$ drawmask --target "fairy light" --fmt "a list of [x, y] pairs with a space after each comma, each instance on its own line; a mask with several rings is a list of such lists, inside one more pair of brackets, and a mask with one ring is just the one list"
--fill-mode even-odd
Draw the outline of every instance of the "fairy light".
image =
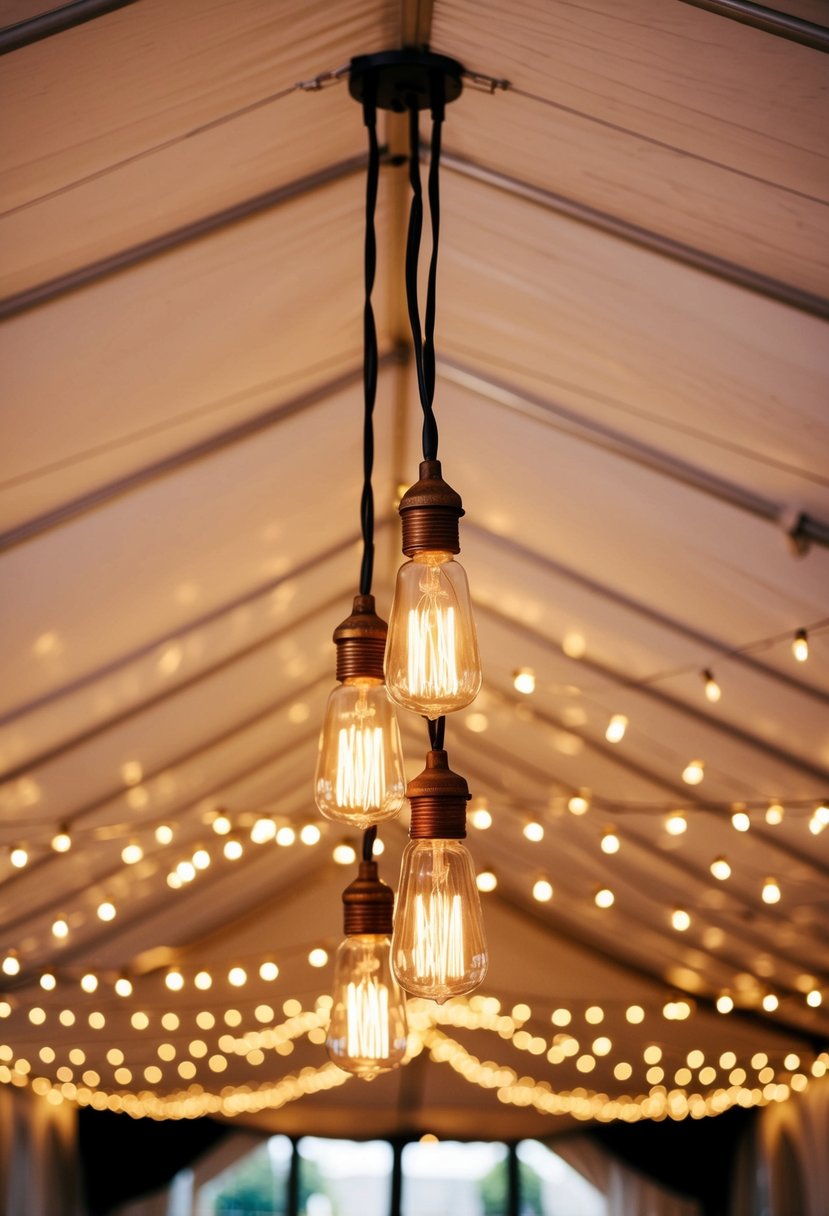
[[775, 994], [769, 993], [762, 998], [762, 1006], [765, 1012], [772, 1012], [776, 1011], [779, 1005], [779, 999]]
[[235, 987], [241, 987], [245, 985], [247, 981], [247, 972], [240, 966], [234, 966], [228, 973], [228, 982]]
[[12, 866], [18, 869], [25, 868], [29, 860], [29, 853], [25, 846], [21, 845], [17, 845], [11, 849], [9, 857]]
[[665, 829], [668, 834], [674, 836], [678, 836], [684, 834], [687, 830], [688, 825], [685, 815], [680, 811], [671, 811], [667, 816], [665, 820]]
[[280, 847], [289, 847], [295, 843], [296, 839], [296, 831], [291, 825], [284, 825], [279, 827], [275, 834], [275, 842]]
[[806, 994], [806, 1003], [812, 1008], [817, 1008], [821, 1006], [822, 1002], [822, 994], [818, 989], [814, 989]]
[[538, 902], [548, 902], [552, 899], [554, 892], [552, 884], [545, 878], [540, 878], [535, 881], [532, 891], [533, 898]]
[[122, 998], [126, 998], [132, 995], [133, 991], [133, 985], [130, 979], [124, 975], [115, 980], [114, 988], [115, 994]]
[[213, 981], [211, 974], [204, 970], [200, 970], [194, 977], [193, 983], [196, 988], [201, 991], [208, 991], [212, 986]]
[[174, 832], [171, 826], [167, 824], [162, 824], [156, 827], [154, 834], [156, 842], [164, 846], [171, 844], [174, 837]]
[[715, 679], [710, 669], [706, 669], [700, 674], [704, 684], [704, 690], [706, 699], [711, 703], [716, 703], [720, 701], [722, 695], [722, 691], [720, 686]]
[[713, 876], [720, 881], [725, 881], [731, 876], [732, 870], [730, 865], [725, 857], [720, 856], [716, 858], [711, 862], [710, 871]]
[[682, 773], [682, 779], [686, 784], [694, 786], [700, 784], [704, 778], [704, 761], [697, 759], [693, 759], [687, 764]]
[[72, 839], [67, 825], [62, 825], [52, 838], [50, 843], [53, 850], [58, 853], [66, 853], [72, 848]]
[[97, 908], [96, 912], [98, 917], [101, 921], [109, 922], [116, 918], [116, 907], [109, 901], [103, 901]]
[[2, 970], [4, 974], [10, 977], [18, 975], [21, 969], [21, 963], [15, 951], [9, 951], [3, 959], [2, 964]]
[[524, 825], [522, 831], [523, 836], [530, 842], [537, 843], [543, 840], [545, 832], [544, 826], [536, 820], [529, 820]]
[[92, 972], [84, 974], [81, 978], [80, 985], [83, 991], [88, 994], [92, 994], [97, 990], [99, 982], [97, 976]]
[[268, 960], [259, 965], [259, 974], [261, 979], [267, 982], [273, 982], [278, 978], [279, 972], [279, 967], [275, 962]]
[[59, 917], [52, 923], [51, 930], [53, 936], [59, 939], [65, 939], [69, 933], [69, 925], [65, 918]]
[[335, 863], [342, 866], [354, 864], [356, 858], [356, 852], [353, 846], [348, 842], [340, 842], [334, 848], [332, 852], [332, 857]]
[[535, 691], [536, 683], [535, 675], [532, 669], [527, 667], [516, 670], [513, 674], [513, 686], [520, 694], [529, 695]]
[[612, 855], [618, 853], [620, 848], [620, 840], [618, 835], [613, 827], [606, 827], [603, 832], [600, 844], [601, 849], [605, 854]]
[[209, 852], [205, 848], [200, 848], [194, 851], [191, 861], [196, 870], [202, 871], [208, 868], [211, 863], [211, 857]]
[[581, 816], [589, 810], [590, 804], [590, 792], [586, 790], [581, 790], [580, 792], [571, 796], [568, 801], [568, 810], [573, 814], [577, 816]]
[[225, 841], [222, 852], [225, 858], [230, 861], [234, 861], [238, 860], [242, 857], [244, 850], [243, 846], [240, 840], [234, 836]]
[[132, 865], [136, 864], [142, 860], [144, 855], [143, 847], [136, 841], [130, 841], [122, 850], [121, 855], [122, 861], [127, 865]]
[[687, 910], [679, 908], [673, 910], [671, 917], [671, 925], [676, 931], [683, 932], [687, 930], [691, 924], [691, 917]]
[[57, 984], [56, 976], [52, 973], [47, 971], [42, 974], [39, 981], [40, 987], [47, 991], [52, 991], [56, 988]]
[[218, 835], [224, 836], [230, 833], [232, 826], [230, 819], [225, 814], [218, 814], [213, 820], [211, 826], [213, 831]]
[[774, 826], [780, 825], [784, 817], [784, 808], [781, 803], [775, 801], [770, 803], [765, 812], [765, 820], [767, 824]]
[[621, 742], [625, 735], [628, 724], [628, 720], [625, 715], [618, 713], [611, 717], [605, 731], [605, 737], [608, 742], [613, 743], [617, 743]]
[[301, 828], [299, 836], [302, 843], [309, 846], [317, 844], [321, 838], [321, 832], [319, 827], [315, 824], [308, 823]]
[[795, 633], [792, 643], [792, 652], [795, 659], [799, 662], [807, 662], [809, 655], [808, 635], [806, 629], [798, 629]]
[[251, 841], [256, 844], [264, 844], [274, 839], [277, 829], [276, 824], [272, 818], [268, 817], [260, 817], [254, 823], [251, 829], [250, 836]]
[[744, 808], [734, 809], [731, 818], [731, 823], [735, 830], [742, 833], [748, 832], [751, 825], [750, 817]]
[[318, 969], [326, 966], [328, 959], [328, 954], [326, 950], [318, 946], [310, 951], [308, 957], [308, 961], [311, 966]]
[[486, 799], [482, 797], [477, 797], [472, 799], [469, 808], [467, 817], [470, 824], [478, 830], [486, 830], [490, 828], [492, 824], [492, 816], [489, 810]]
[[762, 899], [765, 904], [775, 904], [779, 902], [781, 898], [781, 889], [776, 879], [771, 877], [766, 877], [762, 890]]
[[479, 871], [476, 877], [476, 885], [479, 891], [483, 893], [489, 893], [495, 890], [498, 884], [497, 876], [491, 869], [484, 869]]
[[595, 892], [594, 901], [596, 906], [602, 909], [608, 909], [614, 904], [615, 900], [614, 893], [608, 888], [600, 888]]
[[180, 970], [176, 969], [169, 969], [165, 975], [164, 980], [165, 985], [170, 991], [177, 992], [182, 990], [184, 986], [184, 977]]

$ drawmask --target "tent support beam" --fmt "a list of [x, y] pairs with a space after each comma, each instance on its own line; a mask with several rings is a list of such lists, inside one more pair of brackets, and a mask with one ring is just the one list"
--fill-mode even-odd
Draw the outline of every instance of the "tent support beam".
[[825, 53], [829, 51], [829, 29], [785, 12], [763, 6], [747, 0], [682, 0], [682, 2], [717, 15], [755, 28], [778, 37], [793, 41]]
[[[814, 778], [823, 785], [829, 785], [829, 770], [794, 754], [768, 740], [761, 739], [751, 732], [723, 719], [713, 719], [711, 714], [665, 692], [649, 684], [638, 684], [620, 671], [586, 656], [574, 661], [580, 669], [589, 671], [617, 685], [657, 702], [661, 705], [743, 745], [763, 754], [800, 773]], [[475, 610], [513, 633], [518, 633], [537, 646], [559, 648], [559, 641], [543, 634], [531, 626], [509, 616], [492, 605], [478, 601]]]
[[75, 0], [71, 3], [0, 29], [0, 56], [28, 46], [36, 42], [71, 29], [117, 10], [134, 4], [138, 0]]
[[541, 396], [486, 375], [454, 359], [444, 357], [438, 359], [438, 371], [442, 378], [481, 395], [491, 402], [525, 416], [532, 410], [557, 418], [571, 437], [639, 465], [779, 527], [798, 556], [805, 554], [812, 542], [829, 548], [829, 522], [799, 511], [788, 504], [782, 505], [679, 459]]
[[74, 291], [97, 283], [104, 279], [282, 205], [330, 184], [364, 171], [366, 160], [362, 153], [328, 166], [304, 177], [283, 184], [124, 249], [8, 296], [0, 299], [0, 320], [5, 320]]
[[824, 704], [829, 703], [829, 695], [822, 689], [795, 678], [783, 671], [766, 665], [747, 653], [732, 650], [718, 640], [675, 619], [640, 601], [634, 600], [623, 593], [551, 558], [508, 538], [497, 534], [469, 520], [464, 520], [465, 533], [474, 532], [482, 541], [505, 548], [516, 557], [544, 570], [553, 577], [561, 578], [627, 610], [699, 645], [710, 654], [728, 655], [729, 660], [747, 666], [763, 676], [781, 683]]
[[527, 201], [541, 208], [608, 234], [734, 285], [822, 319], [829, 319], [829, 300], [715, 255], [678, 241], [575, 200], [481, 165], [462, 156], [447, 151], [441, 154], [441, 166], [447, 170]]

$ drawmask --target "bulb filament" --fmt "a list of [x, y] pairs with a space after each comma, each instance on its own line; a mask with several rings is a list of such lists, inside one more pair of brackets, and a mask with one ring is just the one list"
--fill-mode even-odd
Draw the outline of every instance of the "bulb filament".
[[453, 605], [448, 603], [449, 595], [443, 587], [439, 565], [427, 565], [418, 585], [422, 593], [418, 606], [408, 612], [408, 686], [410, 694], [427, 698], [443, 697], [457, 694], [459, 690], [458, 665], [456, 655], [455, 610]]
[[370, 725], [376, 711], [368, 705], [365, 693], [361, 690], [355, 710], [357, 721], [339, 730], [336, 781], [336, 802], [339, 807], [359, 807], [364, 811], [382, 807], [386, 781], [383, 727]]
[[366, 1059], [381, 1060], [389, 1057], [390, 1052], [389, 1029], [389, 995], [387, 986], [365, 977], [358, 982], [349, 982], [347, 988], [347, 1056], [353, 1059]]

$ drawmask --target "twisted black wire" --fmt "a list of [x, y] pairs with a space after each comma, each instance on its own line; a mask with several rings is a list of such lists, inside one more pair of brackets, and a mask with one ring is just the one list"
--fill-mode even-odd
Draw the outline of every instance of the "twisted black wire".
[[444, 750], [445, 721], [445, 716], [441, 716], [435, 720], [427, 720], [431, 750], [440, 751]]
[[376, 397], [378, 366], [377, 334], [371, 297], [375, 279], [376, 256], [375, 216], [379, 174], [379, 150], [376, 127], [376, 110], [374, 98], [368, 86], [364, 100], [364, 121], [368, 131], [369, 145], [367, 174], [364, 261], [365, 295], [363, 324], [364, 338], [364, 362], [363, 366], [364, 396], [363, 452], [364, 480], [360, 508], [363, 549], [360, 577], [360, 594], [367, 595], [371, 593], [374, 557], [374, 502], [372, 484], [374, 451], [373, 416]]
[[[434, 397], [436, 376], [434, 334], [436, 311], [436, 287], [440, 224], [439, 167], [440, 163], [442, 126], [444, 115], [444, 104], [445, 82], [442, 74], [436, 74], [431, 81], [432, 99], [432, 136], [428, 188], [432, 241], [432, 248], [429, 271], [425, 315], [425, 333], [423, 350], [424, 378], [429, 404], [429, 419], [434, 431], [434, 453], [432, 458], [436, 459], [438, 439], [437, 428], [432, 409]], [[430, 458], [426, 453], [427, 441], [427, 419], [424, 419], [424, 458]], [[429, 446], [433, 444], [429, 433]]]
[[377, 835], [377, 825], [372, 825], [364, 831], [363, 837], [362, 858], [363, 862], [368, 862], [372, 860], [374, 843]]

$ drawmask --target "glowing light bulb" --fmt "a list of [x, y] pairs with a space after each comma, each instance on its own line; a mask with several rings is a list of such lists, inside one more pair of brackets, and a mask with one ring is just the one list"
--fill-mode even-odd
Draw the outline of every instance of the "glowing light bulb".
[[676, 909], [672, 912], [671, 919], [672, 928], [680, 932], [684, 932], [691, 926], [691, 918], [689, 913], [683, 909]]
[[682, 776], [683, 781], [690, 785], [696, 785], [701, 783], [704, 777], [704, 762], [701, 760], [691, 760], [683, 771]]
[[595, 893], [594, 900], [597, 907], [604, 909], [611, 907], [615, 901], [614, 893], [608, 888], [601, 888]]
[[122, 849], [121, 856], [125, 864], [130, 865], [136, 864], [143, 859], [143, 849], [139, 843], [131, 841]]
[[177, 969], [171, 969], [165, 974], [164, 981], [166, 987], [171, 991], [181, 991], [184, 986], [184, 978], [181, 972]]
[[585, 814], [589, 810], [590, 804], [590, 800], [589, 791], [583, 790], [576, 794], [570, 797], [568, 801], [568, 808], [571, 813], [578, 816]]
[[709, 669], [705, 669], [701, 674], [704, 684], [704, 690], [706, 698], [709, 702], [715, 703], [720, 701], [722, 694], [722, 690]]
[[413, 839], [406, 845], [402, 860], [397, 911], [392, 942], [394, 971], [401, 986], [412, 995], [434, 999], [439, 1003], [472, 990], [480, 984], [486, 975], [488, 960], [477, 886], [471, 858], [459, 839]]
[[50, 972], [44, 972], [40, 978], [40, 986], [47, 991], [53, 991], [56, 987], [57, 981], [55, 975]]
[[722, 994], [716, 999], [716, 1010], [722, 1014], [726, 1014], [732, 1011], [734, 1007], [734, 1002], [731, 996], [727, 994]]
[[809, 656], [809, 649], [807, 632], [803, 629], [798, 629], [795, 634], [792, 643], [792, 652], [795, 659], [799, 662], [806, 662]]
[[743, 833], [750, 830], [751, 822], [748, 813], [743, 809], [738, 809], [733, 812], [731, 819], [732, 826], [738, 831]]
[[765, 819], [767, 823], [773, 826], [777, 826], [782, 822], [784, 815], [784, 808], [780, 802], [771, 802], [765, 812]]
[[162, 845], [167, 845], [171, 843], [174, 837], [174, 833], [172, 827], [167, 824], [161, 824], [156, 828], [154, 833], [156, 841]]
[[779, 902], [781, 898], [781, 889], [776, 879], [772, 878], [766, 878], [762, 890], [762, 898], [764, 903], [771, 904], [775, 904]]
[[497, 876], [491, 869], [486, 869], [479, 872], [476, 877], [476, 885], [479, 891], [483, 893], [489, 893], [495, 890], [498, 884]]
[[484, 797], [479, 796], [473, 799], [470, 804], [469, 815], [469, 820], [470, 824], [479, 830], [486, 830], [490, 828], [492, 824], [492, 815], [488, 808], [487, 802]]
[[685, 815], [679, 811], [673, 811], [666, 817], [665, 824], [665, 829], [670, 835], [677, 836], [686, 832], [687, 828], [687, 821]]
[[449, 551], [417, 552], [398, 572], [390, 618], [385, 664], [386, 682], [391, 696], [401, 706], [432, 719], [465, 707], [474, 700], [481, 686], [482, 677], [476, 632], [465, 571]]
[[219, 835], [226, 835], [231, 831], [232, 825], [230, 820], [225, 814], [218, 814], [213, 820], [211, 825], [214, 832]]
[[398, 814], [405, 801], [405, 784], [401, 738], [394, 708], [382, 680], [374, 678], [349, 677], [335, 688], [329, 696], [320, 742], [315, 781], [315, 799], [320, 812], [328, 818], [361, 828], [386, 820]]
[[732, 870], [730, 865], [724, 857], [718, 857], [711, 863], [710, 868], [712, 875], [720, 881], [725, 881], [731, 876]]
[[2, 972], [9, 977], [19, 974], [21, 967], [20, 961], [15, 951], [11, 951], [3, 958], [2, 965]]
[[612, 855], [620, 851], [620, 839], [614, 828], [608, 827], [604, 829], [600, 844], [601, 849], [605, 854]]
[[605, 734], [607, 741], [614, 743], [618, 743], [624, 738], [628, 724], [628, 720], [626, 716], [622, 714], [614, 714], [611, 718], [606, 729]]
[[276, 832], [276, 824], [273, 819], [267, 816], [262, 816], [255, 821], [251, 829], [250, 836], [252, 842], [256, 844], [262, 844], [274, 839]]
[[551, 883], [545, 878], [540, 878], [534, 883], [532, 892], [534, 899], [539, 902], [548, 902], [553, 896], [553, 888]]
[[122, 998], [129, 997], [133, 991], [133, 985], [128, 977], [122, 976], [115, 980], [114, 990], [117, 995]]
[[535, 675], [532, 669], [528, 668], [520, 668], [513, 673], [513, 685], [515, 690], [525, 695], [531, 695], [535, 690], [536, 684]]
[[529, 820], [524, 826], [522, 831], [525, 838], [530, 842], [537, 843], [543, 840], [545, 832], [543, 824], [534, 820]]
[[358, 594], [354, 599], [352, 613], [334, 630], [339, 685], [330, 693], [320, 738], [315, 778], [315, 800], [320, 811], [325, 817], [363, 829], [397, 815], [406, 798], [401, 740], [394, 707], [383, 682], [383, 659], [388, 628], [376, 613], [372, 594]]
[[232, 837], [227, 840], [223, 847], [223, 854], [226, 859], [231, 861], [235, 861], [241, 858], [244, 850], [241, 841], [237, 838]]
[[349, 842], [345, 841], [337, 844], [332, 851], [332, 858], [334, 862], [340, 865], [351, 865], [356, 859], [356, 852], [353, 846]]
[[51, 847], [55, 852], [62, 853], [68, 852], [72, 845], [71, 837], [67, 826], [63, 825], [55, 835], [51, 838]]
[[333, 1002], [326, 1043], [329, 1058], [342, 1069], [366, 1080], [398, 1067], [405, 1054], [407, 1042], [405, 999], [392, 972], [390, 961], [391, 942], [386, 934], [361, 934], [346, 937], [337, 948], [334, 965]]
[[68, 923], [63, 917], [59, 917], [53, 922], [51, 930], [53, 935], [57, 938], [62, 939], [66, 938], [69, 933], [69, 928]]
[[29, 856], [27, 849], [22, 846], [15, 846], [10, 853], [10, 862], [15, 868], [22, 869], [28, 864]]

